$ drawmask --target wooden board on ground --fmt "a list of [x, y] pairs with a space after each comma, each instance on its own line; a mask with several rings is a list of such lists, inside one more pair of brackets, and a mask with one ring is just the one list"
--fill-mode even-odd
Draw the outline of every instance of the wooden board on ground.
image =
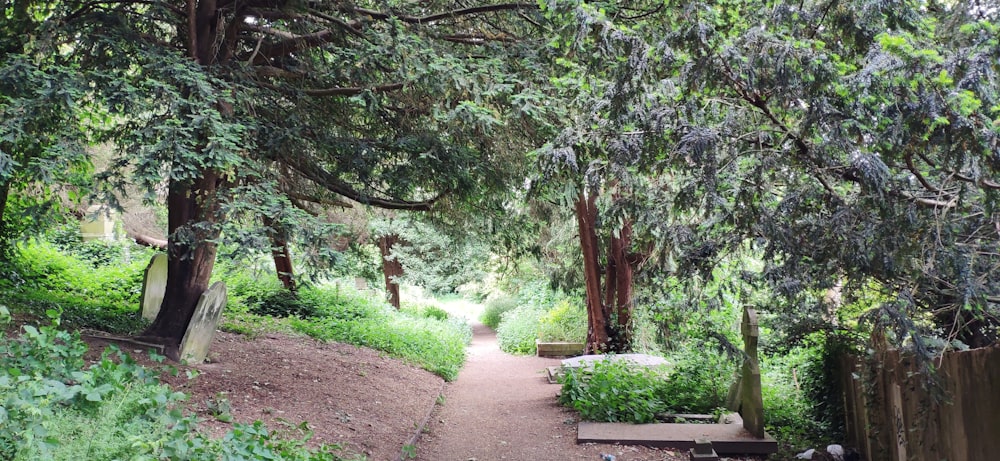
[[712, 446], [719, 455], [760, 454], [769, 454], [777, 451], [777, 442], [767, 434], [763, 439], [758, 439], [744, 429], [741, 424], [678, 424], [674, 423], [640, 424], [579, 422], [577, 443], [601, 443], [631, 445], [688, 450], [695, 447], [695, 439], [706, 439], [712, 442]]

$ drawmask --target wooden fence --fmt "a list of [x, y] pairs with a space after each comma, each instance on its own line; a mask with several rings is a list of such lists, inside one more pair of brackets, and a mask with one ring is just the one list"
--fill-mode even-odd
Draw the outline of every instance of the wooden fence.
[[937, 390], [944, 400], [937, 404], [925, 385], [925, 378], [919, 374], [912, 358], [895, 350], [880, 351], [872, 362], [882, 366], [870, 366], [868, 362], [854, 357], [843, 357], [843, 382], [847, 443], [858, 447], [866, 460], [873, 461], [983, 461], [1000, 460], [1000, 345], [967, 351], [948, 353], [935, 362], [940, 386]]

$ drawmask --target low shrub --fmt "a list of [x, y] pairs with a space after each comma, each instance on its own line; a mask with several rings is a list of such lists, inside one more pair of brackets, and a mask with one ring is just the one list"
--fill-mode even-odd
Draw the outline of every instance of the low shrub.
[[39, 327], [25, 325], [20, 336], [8, 338], [4, 332], [11, 319], [8, 308], [0, 306], [0, 411], [3, 422], [0, 426], [0, 459], [22, 461], [41, 459], [110, 461], [119, 459], [150, 460], [162, 459], [204, 461], [223, 459], [261, 459], [295, 461], [343, 461], [337, 446], [305, 447], [310, 434], [288, 438], [278, 438], [258, 421], [251, 425], [237, 424], [223, 438], [213, 439], [195, 430], [196, 419], [181, 413], [181, 402], [187, 397], [158, 382], [156, 373], [138, 365], [114, 347], [109, 347], [97, 363], [85, 367], [83, 356], [86, 348], [77, 335], [59, 329], [58, 311], [45, 312], [51, 321], [50, 325]]
[[658, 390], [662, 387], [663, 376], [650, 368], [634, 366], [622, 361], [605, 361], [595, 362], [592, 369], [572, 369], [560, 378], [562, 388], [559, 398], [559, 402], [580, 412], [581, 418], [592, 421], [611, 422], [649, 423], [656, 421], [656, 415], [666, 410], [666, 405], [661, 399]]
[[763, 403], [766, 413], [766, 430], [777, 440], [782, 448], [789, 452], [796, 452], [812, 446], [821, 446], [831, 440], [838, 440], [838, 431], [831, 427], [824, 414], [817, 414], [822, 407], [809, 395], [808, 387], [815, 384], [815, 374], [829, 371], [816, 369], [817, 363], [823, 363], [822, 352], [818, 346], [793, 348], [780, 356], [766, 356], [761, 359]]
[[479, 320], [484, 325], [494, 330], [497, 329], [505, 313], [514, 309], [517, 307], [517, 301], [509, 297], [501, 297], [489, 300], [485, 305]]
[[446, 310], [434, 304], [425, 303], [409, 304], [408, 303], [403, 305], [401, 311], [410, 315], [435, 319], [444, 321], [449, 319], [450, 315]]
[[557, 341], [582, 342], [586, 340], [587, 330], [587, 315], [582, 306], [575, 304], [568, 299], [563, 299], [539, 319], [538, 338], [544, 341]]
[[510, 354], [535, 354], [540, 321], [545, 311], [535, 307], [525, 305], [516, 308], [505, 313], [497, 329], [497, 339], [500, 349]]
[[560, 402], [579, 411], [584, 419], [609, 422], [617, 421], [641, 423], [654, 421], [656, 413], [713, 414], [724, 405], [729, 386], [734, 380], [735, 363], [722, 352], [703, 344], [699, 347], [693, 343], [691, 348], [668, 359], [673, 364], [666, 370], [635, 366], [627, 363], [606, 361], [596, 363], [592, 370], [576, 371], [567, 374], [561, 381], [563, 385]]
[[668, 378], [658, 390], [662, 399], [670, 412], [704, 414], [712, 413], [718, 408], [724, 406], [730, 383], [734, 381], [738, 363], [710, 344], [695, 341], [690, 343], [683, 349], [671, 355], [668, 360], [672, 365]]
[[282, 287], [278, 290], [267, 293], [260, 297], [256, 294], [246, 297], [245, 302], [252, 313], [274, 317], [288, 317], [293, 316], [305, 318], [317, 315], [318, 310], [316, 306], [298, 296], [298, 294]]
[[[120, 255], [104, 264], [95, 266], [92, 262], [64, 252], [54, 245], [43, 241], [34, 241], [19, 246], [14, 265], [4, 270], [15, 271], [21, 283], [15, 288], [43, 290], [69, 294], [85, 298], [90, 302], [102, 305], [113, 311], [124, 312], [138, 312], [140, 299], [142, 292], [142, 280], [151, 252], [139, 249], [126, 259]], [[107, 245], [102, 242], [96, 242], [96, 246]]]

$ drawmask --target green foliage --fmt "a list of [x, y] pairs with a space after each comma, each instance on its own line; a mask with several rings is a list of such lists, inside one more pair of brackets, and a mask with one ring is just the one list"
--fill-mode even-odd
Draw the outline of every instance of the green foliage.
[[536, 350], [536, 342], [541, 319], [545, 311], [537, 307], [529, 305], [521, 305], [516, 308], [505, 313], [496, 330], [499, 347], [505, 352], [515, 354], [534, 354]]
[[295, 316], [305, 318], [315, 316], [318, 310], [316, 306], [310, 304], [300, 299], [296, 293], [283, 288], [279, 290], [269, 293], [266, 297], [260, 298], [253, 296], [246, 297], [245, 301], [250, 307], [252, 313], [274, 317], [284, 317]]
[[559, 402], [580, 412], [581, 417], [586, 420], [608, 422], [650, 423], [656, 421], [656, 415], [666, 410], [666, 406], [658, 393], [664, 379], [662, 373], [643, 367], [636, 367], [623, 361], [605, 361], [594, 362], [593, 369], [571, 369], [559, 379], [562, 386]]
[[8, 9], [0, 18], [6, 34], [17, 39], [4, 41], [4, 48], [0, 55], [0, 253], [10, 252], [14, 240], [38, 233], [55, 223], [63, 222], [65, 198], [77, 201], [90, 187], [91, 167], [83, 147], [84, 129], [76, 120], [76, 112], [88, 89], [78, 70], [56, 58], [59, 53], [36, 49], [36, 35], [43, 22], [29, 19], [29, 14], [19, 20], [8, 15]]
[[117, 249], [105, 254], [104, 249], [121, 247], [101, 243], [90, 246], [74, 247], [97, 249], [97, 259], [84, 260], [72, 254], [64, 253], [53, 245], [43, 241], [32, 241], [18, 247], [17, 257], [1, 267], [8, 275], [5, 279], [15, 283], [0, 284], [10, 305], [17, 310], [40, 313], [50, 309], [61, 311], [64, 323], [77, 327], [93, 328], [116, 333], [137, 333], [146, 325], [138, 314], [144, 269], [148, 263], [149, 251], [136, 250], [126, 263], [124, 252], [105, 263], [99, 263], [109, 254], [119, 254]]
[[402, 311], [410, 315], [418, 317], [424, 317], [444, 321], [448, 320], [451, 316], [446, 310], [434, 304], [425, 303], [413, 305], [405, 303], [403, 304]]
[[0, 306], [0, 452], [0, 458], [16, 461], [42, 459], [107, 461], [125, 459], [150, 461], [160, 459], [203, 461], [223, 459], [262, 459], [296, 461], [342, 461], [337, 445], [306, 448], [309, 432], [294, 437], [280, 437], [270, 432], [258, 421], [251, 425], [238, 424], [221, 439], [212, 439], [194, 430], [196, 421], [180, 413], [180, 404], [186, 397], [157, 382], [156, 373], [140, 366], [114, 347], [109, 347], [95, 364], [86, 366], [83, 357], [86, 347], [77, 335], [59, 329], [59, 312], [49, 310], [50, 325], [40, 327], [25, 325], [17, 337], [6, 337], [10, 313], [6, 307]]
[[543, 341], [556, 341], [585, 342], [587, 333], [587, 317], [586, 312], [580, 304], [564, 298], [539, 319], [538, 338]]
[[494, 330], [496, 330], [500, 323], [503, 315], [507, 312], [512, 310], [517, 307], [517, 302], [514, 298], [505, 296], [490, 299], [486, 303], [479, 320], [484, 325]]
[[677, 413], [712, 414], [718, 407], [724, 407], [730, 383], [734, 382], [738, 362], [729, 357], [716, 346], [706, 342], [691, 341], [682, 349], [671, 354], [667, 359], [672, 364], [668, 378], [658, 390], [658, 394], [670, 412]]
[[399, 281], [421, 287], [434, 294], [443, 294], [454, 293], [460, 285], [479, 280], [485, 276], [483, 266], [489, 259], [488, 249], [463, 227], [456, 229], [437, 222], [429, 221], [418, 221], [416, 217], [398, 217], [391, 220], [377, 221], [372, 224], [373, 232], [378, 235], [394, 234], [399, 238], [392, 248], [391, 258], [398, 260], [403, 265], [403, 274]]

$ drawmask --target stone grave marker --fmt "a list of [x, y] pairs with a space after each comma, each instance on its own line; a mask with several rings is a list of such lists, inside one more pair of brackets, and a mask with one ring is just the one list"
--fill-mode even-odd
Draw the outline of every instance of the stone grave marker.
[[179, 353], [181, 360], [193, 364], [202, 363], [207, 356], [208, 350], [215, 333], [227, 300], [227, 292], [224, 281], [217, 281], [201, 295], [185, 334], [180, 344]]
[[552, 384], [557, 384], [560, 377], [569, 369], [586, 369], [593, 368], [595, 362], [609, 361], [610, 362], [627, 362], [630, 366], [637, 367], [656, 367], [669, 365], [669, 362], [661, 357], [644, 354], [628, 353], [630, 354], [609, 354], [585, 355], [564, 359], [559, 366], [551, 366], [546, 368], [548, 382]]
[[167, 265], [168, 259], [166, 254], [162, 253], [157, 253], [151, 259], [145, 270], [141, 298], [141, 313], [142, 317], [150, 321], [155, 320], [161, 306], [165, 293], [168, 272]]
[[746, 355], [742, 369], [741, 382], [741, 412], [745, 429], [753, 436], [759, 438], [764, 438], [764, 420], [760, 372], [758, 362], [757, 346], [759, 337], [759, 333], [756, 310], [745, 306], [741, 330], [744, 342], [744, 351]]
[[81, 235], [84, 241], [96, 240], [97, 239], [111, 240], [114, 235], [114, 219], [111, 211], [101, 205], [92, 205], [87, 209], [85, 214], [80, 223]]

